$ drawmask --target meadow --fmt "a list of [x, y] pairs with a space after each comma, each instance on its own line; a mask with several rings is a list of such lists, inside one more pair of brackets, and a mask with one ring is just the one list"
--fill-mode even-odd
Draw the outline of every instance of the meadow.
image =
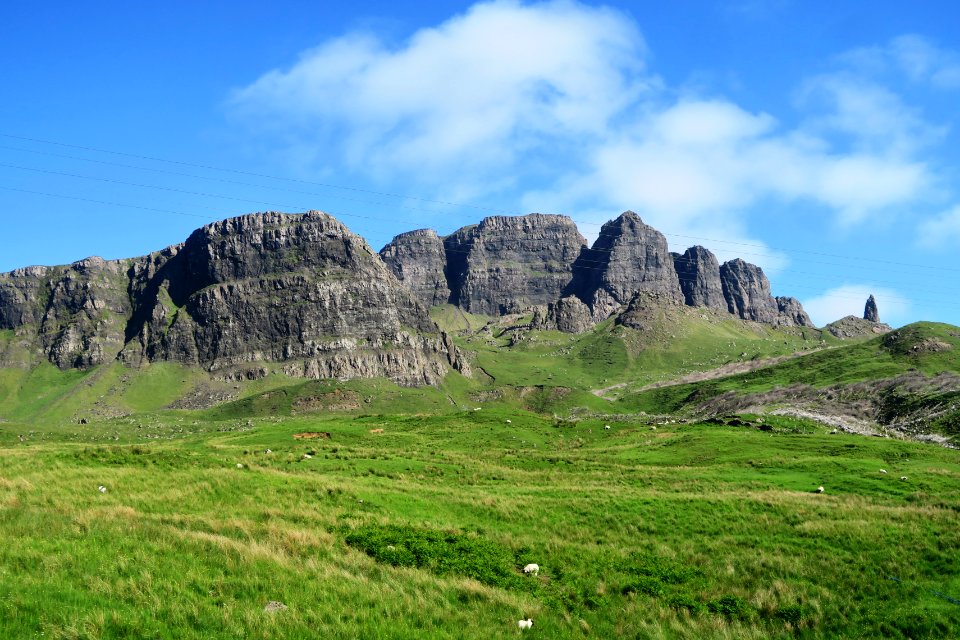
[[[205, 411], [168, 411], [75, 425], [36, 426], [24, 437], [21, 425], [0, 425], [0, 638], [106, 639], [111, 638], [586, 638], [953, 638], [960, 629], [960, 526], [960, 458], [953, 450], [889, 439], [833, 434], [814, 423], [783, 417], [748, 418], [739, 425], [686, 423], [640, 414], [559, 419], [494, 402], [425, 414], [325, 411], [308, 415], [274, 415], [276, 408], [246, 404]], [[523, 575], [521, 568], [530, 561], [541, 565], [539, 576]], [[520, 632], [517, 620], [532, 618], [533, 629]], [[270, 601], [283, 602], [285, 609], [264, 611]]]

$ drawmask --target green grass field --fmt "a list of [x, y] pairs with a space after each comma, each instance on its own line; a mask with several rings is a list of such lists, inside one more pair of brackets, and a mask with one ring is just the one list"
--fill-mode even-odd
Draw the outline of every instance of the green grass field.
[[[955, 326], [915, 324], [890, 337], [838, 346], [818, 333], [782, 332], [686, 312], [640, 333], [608, 324], [585, 336], [512, 330], [442, 309], [434, 313], [471, 330], [456, 337], [479, 373], [472, 381], [452, 373], [441, 388], [403, 388], [382, 380], [303, 381], [275, 374], [244, 383], [217, 382], [198, 371], [167, 364], [135, 370], [116, 364], [85, 372], [62, 372], [49, 365], [0, 371], [0, 639], [229, 638], [947, 638], [960, 636], [960, 454], [955, 450], [907, 441], [839, 434], [810, 421], [782, 416], [746, 416], [741, 426], [690, 422], [671, 414], [693, 393], [764, 390], [786, 384], [878, 380], [913, 369], [927, 375], [957, 370]], [[637, 393], [642, 386], [712, 367], [797, 352], [815, 352], [742, 375]], [[185, 398], [215, 399], [207, 409], [169, 408]], [[531, 561], [542, 568], [536, 577], [521, 571]], [[529, 617], [535, 626], [522, 632], [516, 621]], [[615, 399], [593, 392], [616, 385]], [[285, 610], [264, 611], [270, 601], [284, 602]]]
[[[945, 597], [960, 595], [960, 517], [960, 461], [956, 452], [926, 445], [839, 435], [800, 420], [767, 418], [769, 430], [696, 424], [652, 425], [643, 420], [556, 420], [493, 405], [439, 416], [404, 414], [333, 415], [220, 420], [201, 414], [168, 414], [145, 427], [124, 419], [93, 424], [82, 438], [37, 429], [24, 443], [0, 424], [0, 637], [9, 638], [474, 638], [515, 637], [521, 617], [535, 620], [528, 637], [742, 638], [831, 637], [952, 637], [960, 627], [960, 606]], [[330, 439], [296, 440], [300, 432], [327, 432]], [[542, 566], [537, 578], [519, 572], [528, 561]], [[268, 614], [263, 607], [274, 599], [290, 608]]]

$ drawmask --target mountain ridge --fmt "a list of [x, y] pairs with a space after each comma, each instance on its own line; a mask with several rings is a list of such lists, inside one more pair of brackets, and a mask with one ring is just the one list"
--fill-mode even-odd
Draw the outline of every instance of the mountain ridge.
[[570, 218], [558, 215], [492, 216], [442, 237], [430, 229], [400, 233], [378, 253], [330, 214], [314, 211], [300, 214], [266, 212], [236, 216], [201, 226], [183, 242], [140, 257], [116, 260], [87, 258], [68, 265], [20, 268], [0, 275], [0, 330], [13, 331], [15, 338], [0, 355], [0, 366], [22, 366], [44, 359], [63, 369], [85, 369], [117, 360], [133, 367], [152, 362], [173, 362], [200, 367], [225, 378], [250, 379], [264, 376], [274, 363], [288, 375], [311, 378], [388, 378], [403, 385], [436, 384], [451, 370], [469, 372], [468, 358], [427, 313], [431, 307], [452, 303], [465, 312], [496, 316], [530, 312], [529, 326], [538, 329], [582, 334], [615, 315], [624, 326], [643, 327], [646, 310], [664, 305], [706, 306], [738, 319], [785, 327], [814, 327], [796, 299], [773, 296], [762, 269], [738, 259], [722, 264], [704, 247], [691, 247], [692, 262], [669, 252], [665, 236], [629, 210], [607, 223], [591, 247]]

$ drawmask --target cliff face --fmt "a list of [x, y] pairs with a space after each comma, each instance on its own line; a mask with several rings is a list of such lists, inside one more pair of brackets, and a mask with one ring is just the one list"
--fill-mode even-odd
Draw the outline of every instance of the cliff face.
[[589, 305], [596, 320], [602, 320], [631, 300], [637, 291], [652, 295], [667, 303], [681, 303], [683, 299], [673, 258], [668, 249], [666, 238], [660, 232], [645, 224], [633, 211], [628, 211], [603, 226], [597, 239], [591, 247], [583, 250], [573, 266], [573, 277], [568, 290]]
[[498, 216], [485, 218], [479, 225], [464, 227], [444, 239], [444, 245], [447, 257], [446, 277], [451, 293], [451, 301], [469, 312], [493, 315], [501, 315], [556, 301], [570, 280], [572, 266], [586, 242], [570, 219], [564, 216], [539, 214], [513, 217]]
[[380, 251], [380, 257], [393, 273], [414, 295], [426, 308], [447, 303], [450, 297], [450, 291], [445, 277], [446, 263], [446, 254], [443, 241], [433, 230], [424, 229], [409, 232], [398, 235]]
[[124, 344], [124, 326], [131, 309], [127, 291], [124, 263], [93, 257], [62, 267], [27, 267], [0, 276], [0, 329], [12, 329], [29, 334], [35, 339], [34, 347], [60, 368], [93, 366], [112, 360]]
[[727, 303], [724, 297], [720, 274], [720, 265], [713, 253], [701, 246], [695, 246], [686, 250], [684, 254], [673, 254], [675, 267], [686, 304], [690, 306], [698, 306], [722, 309], [727, 309]]
[[720, 268], [720, 278], [729, 312], [743, 319], [780, 326], [795, 326], [810, 327], [814, 326], [799, 301], [791, 297], [782, 297], [774, 298], [771, 293], [769, 281], [760, 267], [746, 262], [739, 258], [725, 263]]
[[[41, 350], [58, 366], [87, 366], [120, 357], [131, 364], [166, 359], [216, 370], [258, 362], [281, 362], [289, 373], [317, 377], [387, 377], [404, 384], [435, 384], [451, 366], [461, 366], [456, 350], [365, 242], [327, 214], [312, 212], [300, 215], [273, 213], [249, 215], [217, 222], [195, 231], [184, 244], [130, 262], [124, 270], [120, 263], [75, 264], [53, 277], [42, 275], [33, 288], [23, 286], [15, 273], [0, 278], [4, 326], [35, 324]], [[39, 308], [46, 309], [36, 324]]]
[[779, 309], [772, 295], [769, 282], [761, 269], [738, 258], [725, 263], [720, 268], [720, 276], [724, 295], [729, 312], [743, 319], [774, 324], [779, 314]]

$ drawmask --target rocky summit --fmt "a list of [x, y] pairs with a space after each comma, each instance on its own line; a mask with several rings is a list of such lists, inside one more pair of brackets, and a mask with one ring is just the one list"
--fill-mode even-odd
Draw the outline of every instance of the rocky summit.
[[531, 312], [530, 328], [582, 333], [611, 316], [628, 315], [621, 324], [632, 327], [646, 317], [644, 309], [674, 306], [704, 307], [748, 321], [787, 326], [813, 326], [796, 299], [772, 296], [769, 282], [760, 268], [738, 259], [720, 265], [711, 251], [696, 245], [682, 254], [670, 253], [665, 237], [629, 210], [604, 225], [591, 247], [571, 219], [560, 215], [493, 216], [442, 237], [428, 229], [399, 234], [376, 255], [365, 241], [328, 214], [314, 211], [303, 214], [259, 213], [227, 219], [197, 229], [185, 242], [139, 258], [106, 261], [95, 257], [60, 267], [28, 267], [0, 275], [0, 329], [13, 330], [16, 339], [0, 352], [0, 364], [22, 366], [39, 356], [62, 368], [88, 368], [118, 359], [132, 366], [155, 361], [171, 361], [204, 368], [224, 377], [259, 377], [271, 370], [312, 378], [386, 377], [403, 384], [435, 384], [452, 368], [467, 371], [466, 359], [429, 316], [429, 308], [448, 303], [468, 312], [492, 316]]

